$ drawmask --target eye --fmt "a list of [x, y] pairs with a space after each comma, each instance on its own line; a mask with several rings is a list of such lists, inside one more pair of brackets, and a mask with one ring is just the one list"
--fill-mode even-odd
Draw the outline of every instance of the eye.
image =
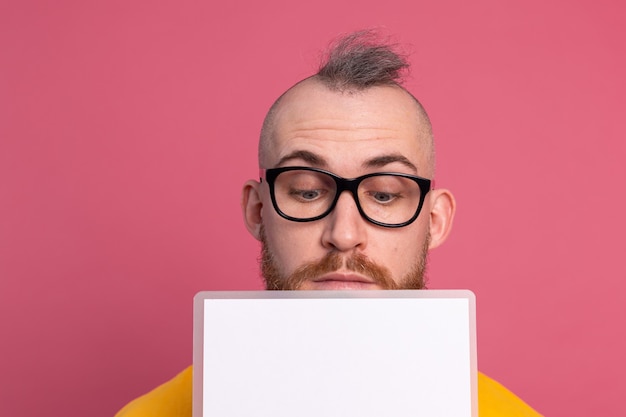
[[324, 194], [323, 190], [312, 189], [306, 190], [293, 189], [288, 193], [294, 198], [304, 202], [313, 201], [319, 198]]
[[396, 198], [398, 197], [398, 195], [393, 193], [383, 192], [371, 192], [370, 194], [375, 201], [381, 203], [388, 203], [392, 201]]

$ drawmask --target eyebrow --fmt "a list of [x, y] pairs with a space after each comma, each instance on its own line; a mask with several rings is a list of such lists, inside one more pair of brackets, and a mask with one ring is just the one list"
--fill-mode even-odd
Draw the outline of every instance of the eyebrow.
[[397, 162], [402, 164], [410, 169], [416, 173], [417, 173], [417, 168], [409, 159], [404, 156], [400, 154], [388, 154], [375, 157], [366, 161], [362, 165], [366, 168], [381, 168], [389, 164]]
[[324, 158], [312, 152], [304, 150], [298, 150], [293, 152], [282, 157], [278, 162], [277, 166], [280, 167], [285, 163], [292, 160], [297, 159], [301, 160], [310, 164], [314, 166], [323, 167], [329, 166]]

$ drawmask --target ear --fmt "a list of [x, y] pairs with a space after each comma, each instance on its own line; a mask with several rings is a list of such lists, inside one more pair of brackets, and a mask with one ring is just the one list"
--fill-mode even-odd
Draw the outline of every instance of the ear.
[[430, 211], [430, 240], [429, 249], [436, 248], [445, 241], [451, 230], [456, 207], [455, 199], [450, 191], [443, 189], [436, 189], [431, 191], [430, 200], [431, 198]]
[[258, 182], [253, 180], [249, 180], [243, 186], [241, 200], [241, 206], [245, 225], [249, 232], [259, 241], [261, 236], [262, 215], [261, 213], [263, 205], [260, 193], [260, 188], [261, 184]]

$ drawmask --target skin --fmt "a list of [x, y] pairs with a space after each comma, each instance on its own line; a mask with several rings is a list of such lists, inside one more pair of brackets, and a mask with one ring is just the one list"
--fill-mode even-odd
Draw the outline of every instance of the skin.
[[[261, 145], [261, 167], [304, 166], [323, 168], [346, 178], [353, 178], [372, 172], [391, 171], [433, 178], [432, 140], [429, 124], [421, 115], [417, 105], [407, 92], [396, 86], [377, 86], [359, 91], [334, 91], [313, 78], [298, 84], [285, 94], [275, 111], [269, 133]], [[243, 187], [241, 204], [247, 229], [258, 240], [263, 239], [279, 273], [286, 278], [307, 263], [318, 262], [330, 253], [335, 253], [342, 259], [337, 270], [305, 279], [299, 289], [381, 289], [368, 274], [349, 270], [345, 261], [355, 254], [362, 255], [385, 270], [400, 288], [426, 247], [430, 250], [444, 242], [450, 231], [456, 204], [451, 193], [445, 189], [430, 190], [416, 222], [401, 228], [387, 228], [374, 225], [362, 218], [351, 195], [343, 192], [333, 212], [323, 219], [306, 223], [293, 222], [280, 217], [271, 205], [268, 183], [249, 180]]]

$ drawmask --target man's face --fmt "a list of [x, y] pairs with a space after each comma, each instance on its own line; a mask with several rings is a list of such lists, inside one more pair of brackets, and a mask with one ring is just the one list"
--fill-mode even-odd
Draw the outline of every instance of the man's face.
[[[416, 221], [405, 227], [391, 228], [374, 225], [361, 216], [352, 195], [347, 192], [341, 194], [333, 211], [324, 218], [310, 222], [295, 222], [280, 217], [272, 206], [268, 184], [264, 180], [261, 184], [249, 182], [244, 189], [244, 213], [249, 230], [263, 243], [262, 270], [269, 289], [359, 289], [422, 288], [428, 246], [432, 207], [431, 194], [427, 195], [421, 212]], [[307, 80], [294, 88], [283, 98], [275, 113], [271, 138], [262, 145], [262, 168], [297, 166], [320, 168], [346, 178], [353, 178], [376, 172], [397, 172], [430, 178], [432, 174], [432, 144], [427, 122], [421, 118], [417, 105], [407, 93], [398, 87], [382, 86], [355, 92], [339, 92], [330, 90], [316, 80]]]

